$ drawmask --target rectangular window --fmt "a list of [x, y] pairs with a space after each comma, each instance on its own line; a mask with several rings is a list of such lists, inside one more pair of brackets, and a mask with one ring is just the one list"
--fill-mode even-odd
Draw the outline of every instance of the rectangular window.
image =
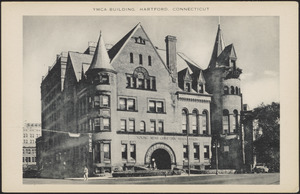
[[199, 160], [199, 145], [195, 144], [194, 145], [194, 158], [195, 160]]
[[144, 89], [144, 79], [138, 79], [138, 88], [143, 89]]
[[120, 98], [119, 101], [120, 110], [126, 110], [126, 99], [124, 98]]
[[104, 131], [106, 131], [110, 130], [110, 119], [108, 118], [103, 118], [103, 127]]
[[209, 159], [209, 146], [204, 146], [204, 157], [205, 159]]
[[151, 112], [155, 112], [155, 101], [149, 101], [149, 111]]
[[154, 120], [150, 121], [150, 131], [152, 132], [156, 132], [156, 121], [152, 121]]
[[100, 105], [100, 97], [98, 96], [94, 96], [94, 107], [99, 107]]
[[121, 152], [122, 160], [126, 160], [127, 162], [127, 144], [122, 144], [121, 147]]
[[102, 105], [101, 103], [102, 107], [109, 107], [109, 97], [110, 96], [105, 95], [101, 96], [102, 98]]
[[136, 159], [136, 145], [135, 144], [131, 144], [130, 147], [130, 159], [135, 161]]
[[110, 150], [110, 144], [108, 143], [103, 143], [103, 147], [104, 157], [104, 163], [106, 161], [110, 161], [111, 157]]
[[158, 124], [158, 131], [159, 133], [163, 133], [164, 131], [164, 125], [163, 121], [159, 121]]
[[121, 131], [124, 131], [125, 133], [126, 129], [126, 120], [125, 119], [121, 119], [121, 124], [120, 122], [121, 126]]
[[146, 122], [142, 121], [140, 123], [140, 132], [145, 132], [145, 123]]
[[100, 130], [100, 118], [95, 118], [94, 121], [94, 126], [95, 128], [94, 127], [95, 132], [99, 132]]
[[135, 109], [135, 100], [133, 99], [127, 99], [127, 103], [128, 105], [127, 110], [129, 110], [134, 111]]
[[101, 162], [100, 159], [100, 143], [96, 143], [98, 144], [95, 144], [95, 150], [94, 148], [95, 154], [95, 163], [100, 163]]
[[135, 131], [135, 121], [133, 120], [129, 120], [129, 127], [128, 131], [133, 132]]
[[163, 113], [164, 111], [164, 106], [162, 101], [158, 101], [150, 100], [148, 104], [148, 108], [149, 112], [156, 113]]
[[183, 145], [183, 158], [186, 160], [188, 160], [188, 146], [187, 145]]

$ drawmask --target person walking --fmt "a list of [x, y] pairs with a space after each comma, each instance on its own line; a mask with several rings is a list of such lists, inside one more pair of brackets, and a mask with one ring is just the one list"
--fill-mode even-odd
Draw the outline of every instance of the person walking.
[[88, 169], [85, 165], [84, 170], [84, 181], [88, 181]]

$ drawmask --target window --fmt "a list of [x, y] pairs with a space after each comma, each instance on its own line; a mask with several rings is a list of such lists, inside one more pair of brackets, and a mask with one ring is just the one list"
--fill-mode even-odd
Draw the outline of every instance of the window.
[[237, 96], [239, 93], [238, 87], [237, 86], [235, 89]]
[[30, 134], [30, 138], [34, 138], [34, 134]]
[[187, 118], [188, 120], [187, 115], [187, 111], [186, 110], [182, 110], [182, 133], [185, 134], [187, 133], [187, 122], [188, 124]]
[[229, 114], [228, 110], [223, 110], [223, 120], [222, 118], [223, 122], [223, 133], [228, 133], [229, 131]]
[[143, 89], [144, 89], [144, 79], [138, 79], [138, 88]]
[[152, 120], [150, 122], [150, 131], [152, 132], [156, 132], [156, 121]]
[[131, 144], [130, 147], [130, 160], [134, 160], [135, 162], [136, 158], [136, 145], [135, 144]]
[[101, 84], [109, 84], [109, 75], [107, 74], [101, 74], [100, 76], [100, 80], [99, 80]]
[[203, 93], [204, 92], [204, 88], [203, 84], [199, 84], [199, 93]]
[[111, 156], [109, 155], [111, 155], [110, 152], [110, 144], [108, 143], [103, 143], [103, 147], [104, 157], [104, 163], [106, 161], [110, 161]]
[[110, 118], [103, 118], [103, 127], [104, 131], [109, 131], [110, 129]]
[[231, 94], [234, 94], [235, 92], [235, 90], [233, 86], [231, 86]]
[[205, 159], [209, 159], [209, 146], [207, 145], [205, 146], [204, 147], [204, 157]]
[[233, 112], [233, 118], [234, 116], [233, 123], [233, 132], [236, 133], [238, 128], [238, 112], [239, 111], [235, 110]]
[[135, 130], [135, 120], [131, 119], [130, 121], [129, 119], [129, 126], [128, 131], [130, 132], [134, 132]]
[[199, 160], [199, 145], [195, 144], [194, 145], [194, 160]]
[[151, 66], [152, 65], [151, 56], [148, 56], [148, 66]]
[[94, 107], [99, 107], [100, 105], [100, 96], [94, 96]]
[[95, 146], [95, 150], [94, 148], [95, 154], [95, 163], [100, 163], [101, 162], [100, 159], [100, 143], [96, 143]]
[[124, 131], [125, 133], [126, 129], [126, 120], [125, 119], [121, 119], [121, 123], [120, 121], [121, 127], [121, 131]]
[[163, 121], [159, 121], [158, 124], [158, 131], [159, 133], [163, 133], [164, 131], [164, 125]]
[[198, 115], [196, 110], [193, 110], [192, 117], [192, 128], [193, 134], [198, 134]]
[[126, 160], [127, 162], [127, 144], [122, 144], [121, 147], [121, 152], [122, 160]]
[[129, 98], [119, 98], [119, 108], [120, 110], [135, 111], [135, 99]]
[[149, 112], [156, 113], [164, 113], [164, 106], [162, 101], [159, 101], [149, 100], [148, 105]]
[[140, 123], [140, 132], [145, 132], [145, 123], [146, 122], [142, 121]]
[[191, 88], [190, 90], [190, 83], [185, 83], [185, 90], [183, 91], [190, 92]]
[[183, 156], [184, 160], [188, 160], [188, 145], [183, 145]]
[[134, 63], [133, 57], [133, 53], [130, 53], [130, 63]]
[[142, 54], [139, 54], [139, 64], [142, 65], [143, 63]]
[[206, 111], [203, 111], [202, 114], [202, 130], [203, 134], [208, 134], [207, 118], [208, 115]]
[[99, 132], [100, 130], [100, 118], [95, 118], [94, 121], [94, 128], [95, 132]]
[[229, 94], [229, 88], [226, 86], [224, 86], [224, 94]]
[[109, 107], [109, 96], [105, 95], [101, 96], [102, 98], [102, 104], [100, 104], [104, 107]]

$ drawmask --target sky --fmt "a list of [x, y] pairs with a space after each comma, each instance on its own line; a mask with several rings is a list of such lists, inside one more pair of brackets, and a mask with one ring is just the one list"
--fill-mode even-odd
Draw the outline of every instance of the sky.
[[[177, 51], [182, 52], [199, 65], [203, 70], [207, 68], [212, 52], [220, 17], [213, 16], [108, 16], [23, 16], [23, 23], [23, 119], [27, 122], [41, 122], [41, 100], [40, 87], [42, 79], [47, 73], [48, 67], [53, 65], [57, 55], [64, 51], [68, 51], [85, 52], [89, 41], [97, 41], [101, 30], [105, 44], [115, 44], [138, 23], [140, 22], [154, 45], [160, 48], [165, 48], [164, 38], [168, 35], [176, 36], [177, 40]], [[226, 46], [233, 43], [237, 56], [237, 66], [243, 70], [241, 77], [241, 91], [243, 94], [243, 103], [248, 105], [252, 109], [258, 106], [262, 103], [269, 104], [272, 102], [279, 102], [280, 81], [279, 48], [279, 17], [267, 16], [262, 17], [254, 16], [224, 16], [220, 18], [220, 23], [223, 34], [223, 38]]]

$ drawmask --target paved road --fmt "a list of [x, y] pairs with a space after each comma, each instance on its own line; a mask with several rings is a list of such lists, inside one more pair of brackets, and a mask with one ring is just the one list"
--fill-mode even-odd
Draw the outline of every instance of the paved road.
[[83, 181], [83, 179], [52, 179], [36, 178], [38, 179], [30, 178], [24, 178], [23, 181], [24, 184], [198, 184], [228, 184], [235, 185], [233, 184], [239, 185], [243, 184], [250, 185], [262, 185], [279, 184], [280, 174], [278, 173], [267, 173], [263, 174], [242, 174], [220, 175], [195, 175], [187, 176], [183, 175], [179, 176], [157, 177], [150, 177], [128, 178], [90, 178], [89, 181]]

